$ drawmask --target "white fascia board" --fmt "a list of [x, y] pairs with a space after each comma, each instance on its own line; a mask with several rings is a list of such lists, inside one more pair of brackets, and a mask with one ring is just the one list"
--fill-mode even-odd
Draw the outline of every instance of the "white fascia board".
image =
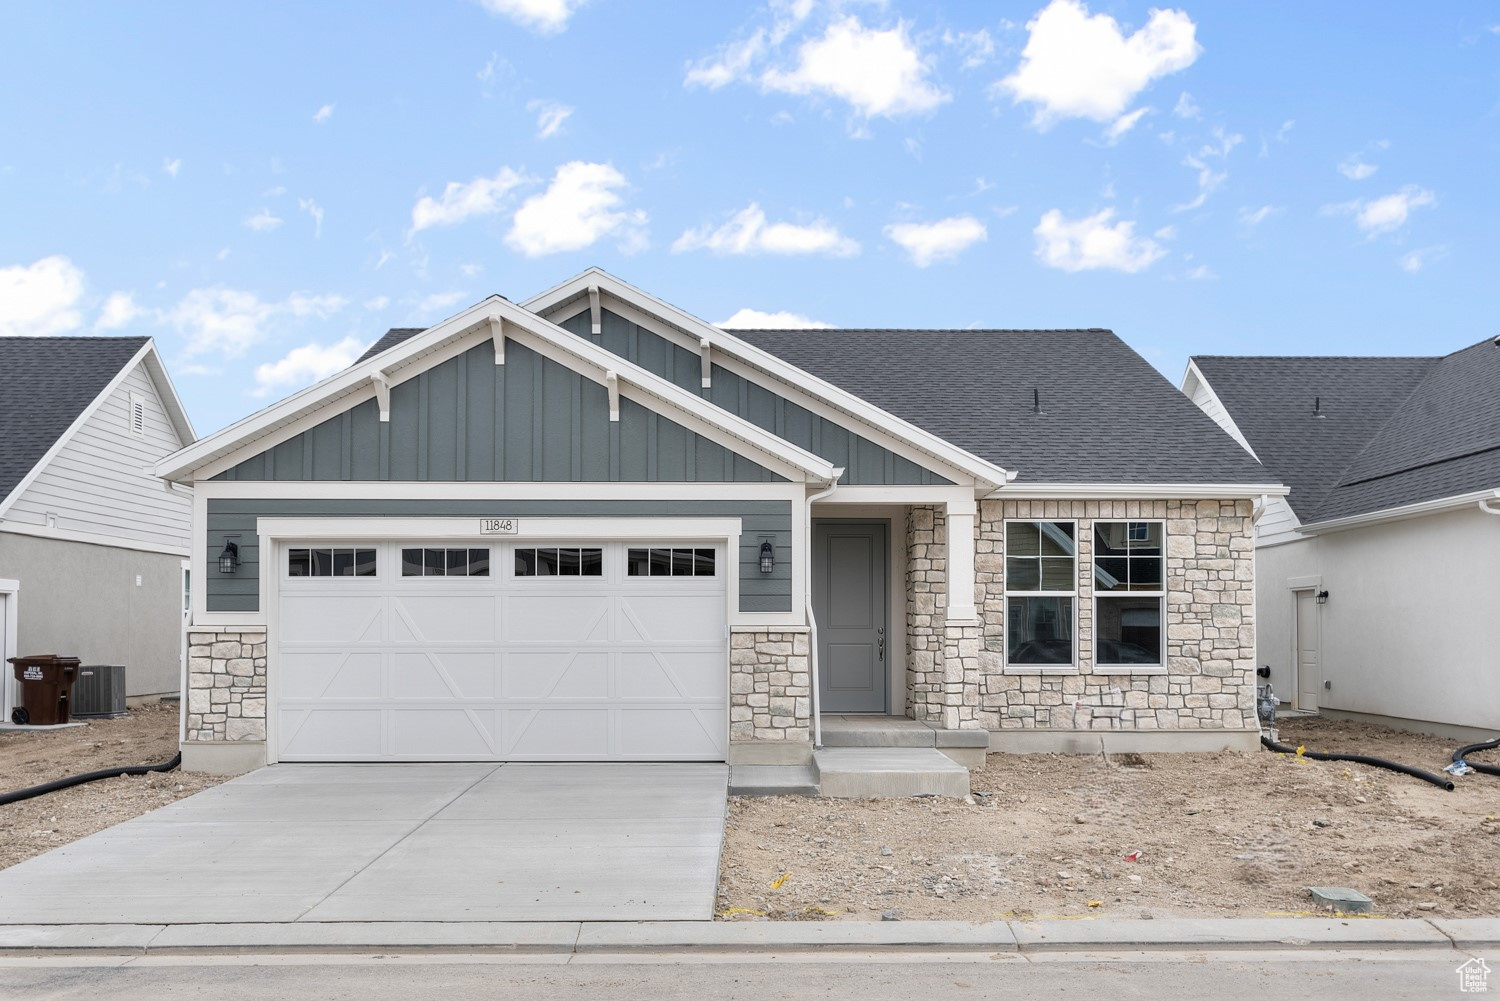
[[1190, 359], [1179, 390], [1191, 400], [1193, 393], [1189, 385], [1201, 386], [1207, 392], [1224, 416], [1229, 425], [1225, 430], [1259, 462], [1259, 457], [1237, 424], [1233, 415], [1214, 389], [1210, 382], [1197, 366], [1194, 359]]
[[1303, 536], [1312, 536], [1387, 522], [1397, 521], [1474, 506], [1485, 500], [1493, 500], [1500, 495], [1500, 490], [1490, 489], [1441, 498], [1340, 518], [1302, 525], [1298, 530]]
[[173, 424], [181, 443], [185, 445], [194, 441], [198, 437], [195, 430], [167, 369], [152, 338], [148, 343], [149, 351], [145, 356], [143, 361], [161, 399], [165, 410]]
[[168, 546], [122, 538], [0, 519], [0, 536], [7, 533], [68, 542], [101, 546], [111, 548], [184, 557], [190, 554], [189, 548]]
[[806, 497], [803, 483], [731, 482], [602, 482], [598, 481], [554, 482], [342, 481], [323, 480], [317, 481], [210, 481], [197, 484], [194, 499], [279, 499], [464, 500], [496, 502], [496, 516], [506, 516], [503, 506], [507, 501], [580, 499], [603, 500], [695, 500], [728, 499], [783, 500], [798, 504]]
[[428, 518], [283, 518], [265, 517], [258, 520], [258, 536], [272, 540], [359, 540], [363, 541], [461, 539], [472, 545], [544, 540], [627, 541], [638, 539], [695, 541], [699, 540], [736, 541], [743, 532], [739, 518], [654, 518], [526, 517], [518, 519], [517, 533], [503, 536], [478, 535], [478, 517], [442, 517]]
[[77, 433], [109, 398], [143, 359], [154, 353], [153, 343], [149, 338], [146, 344], [141, 347], [91, 402], [82, 410], [68, 427], [16, 485], [8, 495], [0, 499], [0, 518], [26, 491], [48, 465], [68, 444]]
[[505, 324], [505, 335], [602, 384], [610, 370], [627, 383], [664, 402], [685, 418], [686, 424], [753, 460], [764, 463], [764, 456], [813, 480], [828, 480], [833, 468], [826, 460], [797, 447], [623, 359], [498, 296], [493, 296], [360, 364], [350, 367], [164, 459], [156, 468], [157, 475], [182, 482], [207, 478], [227, 468], [224, 459], [252, 448], [258, 452], [299, 432], [330, 415], [329, 405], [345, 397], [358, 396], [351, 406], [374, 395], [374, 380], [403, 381], [472, 347], [472, 342], [491, 338], [488, 319], [497, 314]]
[[1010, 480], [1011, 473], [889, 413], [863, 399], [798, 368], [753, 345], [599, 269], [595, 267], [522, 303], [523, 307], [543, 315], [585, 294], [592, 285], [618, 300], [643, 311], [686, 334], [695, 346], [706, 340], [712, 349], [741, 361], [811, 398], [832, 403], [836, 408], [895, 439], [905, 441], [978, 481], [983, 486], [996, 486]]
[[1212, 483], [1208, 484], [1176, 483], [1149, 484], [1095, 483], [1015, 483], [985, 495], [985, 500], [1050, 499], [1086, 500], [1177, 499], [1257, 499], [1263, 496], [1285, 496], [1291, 488], [1280, 484], [1234, 484]]

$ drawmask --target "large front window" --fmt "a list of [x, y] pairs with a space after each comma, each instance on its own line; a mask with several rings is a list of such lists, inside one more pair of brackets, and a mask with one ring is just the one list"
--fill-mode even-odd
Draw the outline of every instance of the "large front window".
[[1096, 666], [1130, 667], [1163, 665], [1163, 604], [1165, 592], [1164, 559], [1164, 525], [1160, 522], [1095, 522], [1094, 527], [1094, 569]]
[[1073, 665], [1075, 653], [1074, 612], [1077, 586], [1075, 524], [1071, 522], [1031, 521], [1007, 521], [1005, 527], [1006, 646], [1007, 664], [1013, 667], [1065, 667]]

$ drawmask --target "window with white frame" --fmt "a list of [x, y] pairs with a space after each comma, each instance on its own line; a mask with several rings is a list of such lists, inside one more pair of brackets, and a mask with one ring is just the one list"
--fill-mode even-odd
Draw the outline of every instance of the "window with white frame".
[[1165, 594], [1165, 557], [1164, 524], [1158, 521], [1108, 522], [1094, 522], [1093, 566], [1094, 572], [1094, 628], [1096, 666], [1148, 667], [1163, 665], [1163, 609]]
[[1007, 521], [1005, 525], [1006, 663], [1012, 667], [1066, 667], [1075, 664], [1075, 613], [1077, 589], [1076, 554], [1076, 525], [1072, 522], [1036, 521]]

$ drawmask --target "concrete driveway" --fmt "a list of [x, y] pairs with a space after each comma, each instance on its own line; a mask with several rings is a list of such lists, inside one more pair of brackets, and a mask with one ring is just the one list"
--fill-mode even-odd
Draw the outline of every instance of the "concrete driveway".
[[706, 920], [712, 917], [726, 805], [727, 766], [707, 764], [421, 764], [417, 765], [282, 765], [265, 768], [0, 872], [0, 898], [5, 924], [464, 921]]

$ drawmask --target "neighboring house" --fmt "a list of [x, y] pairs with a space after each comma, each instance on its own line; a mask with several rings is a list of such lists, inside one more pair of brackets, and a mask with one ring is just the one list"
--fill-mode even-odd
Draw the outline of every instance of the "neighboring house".
[[[151, 339], [143, 337], [0, 337], [0, 619], [0, 648], [4, 657], [40, 653], [75, 655], [86, 664], [124, 664], [128, 696], [141, 697], [179, 692], [185, 561], [189, 551], [192, 491], [157, 478], [154, 464], [194, 440], [194, 433]], [[5, 664], [3, 698], [6, 721], [18, 695], [9, 664]]]
[[1259, 651], [1280, 699], [1296, 707], [1461, 735], [1500, 731], [1500, 517], [1500, 401], [1500, 342], [1485, 341], [1444, 357], [1194, 357], [1181, 388], [1292, 491], [1285, 499], [1272, 498], [1257, 526]]
[[194, 487], [193, 599], [185, 755], [187, 767], [232, 771], [276, 760], [667, 759], [786, 763], [806, 761], [825, 715], [867, 713], [912, 717], [941, 729], [989, 730], [995, 749], [1255, 747], [1252, 499], [1285, 491], [1254, 460], [1110, 331], [723, 331], [594, 268], [519, 305], [495, 295], [427, 330], [393, 330], [352, 367], [185, 449], [157, 466], [167, 480]]

